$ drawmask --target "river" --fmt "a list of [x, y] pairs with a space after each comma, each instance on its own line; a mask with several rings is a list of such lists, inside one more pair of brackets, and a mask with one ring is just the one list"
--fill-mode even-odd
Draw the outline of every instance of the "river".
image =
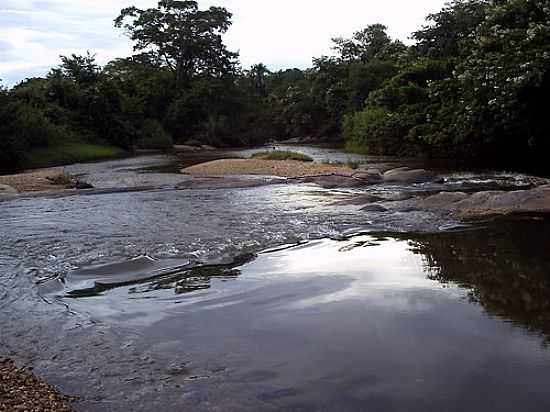
[[[192, 178], [174, 172], [179, 168], [205, 159], [188, 155], [179, 157], [153, 156], [67, 167], [67, 171], [83, 175], [100, 190], [84, 195], [57, 194], [24, 196], [0, 203], [0, 319], [2, 327], [0, 353], [30, 367], [67, 394], [79, 397], [73, 406], [79, 411], [404, 411], [488, 411], [550, 411], [550, 351], [547, 345], [550, 334], [550, 221], [544, 216], [524, 216], [468, 225], [427, 211], [364, 211], [340, 201], [367, 194], [390, 198], [440, 192], [442, 183], [406, 186], [380, 185], [364, 189], [328, 190], [306, 184], [274, 184], [245, 188], [181, 188]], [[431, 164], [445, 176], [445, 190], [519, 189], [530, 185], [528, 176], [479, 170], [471, 171]], [[418, 165], [419, 161], [352, 156], [334, 149], [298, 148], [319, 160], [352, 161], [378, 166]], [[214, 153], [214, 157], [247, 156], [251, 151]]]

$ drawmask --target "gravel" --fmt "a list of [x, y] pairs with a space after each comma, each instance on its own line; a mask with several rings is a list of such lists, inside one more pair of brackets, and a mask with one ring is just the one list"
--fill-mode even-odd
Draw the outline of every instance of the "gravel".
[[291, 160], [273, 160], [251, 159], [222, 159], [192, 166], [182, 170], [182, 173], [197, 176], [220, 176], [243, 175], [255, 175], [285, 177], [290, 178], [311, 176], [327, 174], [335, 174], [351, 175], [353, 171], [349, 168], [342, 166]]
[[69, 412], [74, 410], [69, 405], [70, 398], [59, 394], [54, 388], [40, 380], [33, 375], [16, 367], [12, 361], [8, 360], [0, 360], [0, 412], [14, 412], [18, 411], [33, 412]]

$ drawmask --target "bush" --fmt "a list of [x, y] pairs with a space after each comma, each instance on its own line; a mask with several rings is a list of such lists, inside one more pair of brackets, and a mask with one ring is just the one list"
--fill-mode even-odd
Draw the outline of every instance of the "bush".
[[173, 144], [171, 136], [167, 133], [159, 122], [155, 120], [149, 119], [145, 121], [141, 130], [138, 134], [138, 138], [135, 145], [143, 149], [159, 149], [163, 150], [172, 148]]

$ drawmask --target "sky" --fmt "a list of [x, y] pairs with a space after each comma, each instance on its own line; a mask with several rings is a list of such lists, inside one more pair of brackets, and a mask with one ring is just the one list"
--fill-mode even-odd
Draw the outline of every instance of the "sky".
[[[382, 23], [388, 26], [390, 36], [409, 42], [409, 35], [424, 24], [426, 15], [439, 11], [443, 6], [446, 0], [341, 0], [335, 1], [315, 0], [199, 0], [199, 7], [206, 8], [213, 5], [225, 7], [233, 14], [233, 26], [224, 38], [231, 51], [240, 51], [240, 61], [245, 68], [260, 61], [273, 70], [296, 67], [305, 68], [310, 66], [312, 58], [330, 54], [331, 38], [340, 36], [348, 37], [369, 24]], [[41, 76], [59, 64], [59, 55], [86, 54], [87, 50], [96, 55], [98, 63], [103, 64], [114, 58], [127, 56], [132, 53], [132, 43], [112, 24], [122, 8], [134, 5], [140, 8], [154, 7], [158, 0], [0, 0], [0, 78], [4, 86], [11, 86], [28, 77]]]

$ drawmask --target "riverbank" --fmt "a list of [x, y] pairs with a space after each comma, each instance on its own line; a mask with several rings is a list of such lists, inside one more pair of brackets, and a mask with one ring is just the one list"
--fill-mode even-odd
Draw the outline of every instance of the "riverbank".
[[284, 177], [289, 178], [315, 176], [318, 175], [329, 174], [352, 175], [353, 171], [351, 168], [345, 166], [292, 160], [274, 160], [252, 159], [222, 159], [208, 162], [182, 169], [182, 173], [197, 176], [221, 176], [254, 175]]
[[10, 175], [4, 175], [0, 176], [0, 186], [4, 186], [0, 193], [11, 194], [30, 192], [37, 192], [63, 190], [68, 187], [64, 184], [59, 183], [63, 180], [57, 178], [63, 175], [64, 172], [62, 167], [57, 167], [53, 168], [43, 169]]
[[69, 406], [69, 398], [60, 394], [51, 386], [45, 383], [32, 374], [17, 368], [13, 362], [9, 360], [0, 360], [0, 412], [24, 411], [41, 412], [70, 412], [74, 410]]
[[36, 149], [29, 152], [26, 156], [24, 167], [26, 169], [33, 169], [50, 167], [66, 165], [70, 164], [112, 159], [125, 156], [128, 153], [119, 148], [108, 145], [81, 143], [66, 143], [66, 144]]

